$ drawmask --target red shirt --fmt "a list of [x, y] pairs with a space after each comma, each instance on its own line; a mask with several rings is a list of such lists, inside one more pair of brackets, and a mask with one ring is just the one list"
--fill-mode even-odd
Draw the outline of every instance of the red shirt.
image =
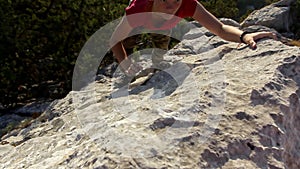
[[142, 26], [148, 29], [155, 30], [164, 30], [173, 28], [182, 19], [188, 17], [192, 17], [194, 14], [197, 3], [197, 0], [182, 0], [182, 4], [178, 10], [174, 15], [178, 17], [174, 17], [171, 19], [166, 21], [163, 25], [159, 27], [155, 27], [152, 23], [151, 18], [151, 13], [147, 13], [147, 12], [151, 12], [153, 1], [147, 0], [133, 0], [130, 5], [126, 8], [126, 14], [130, 25], [134, 28]]

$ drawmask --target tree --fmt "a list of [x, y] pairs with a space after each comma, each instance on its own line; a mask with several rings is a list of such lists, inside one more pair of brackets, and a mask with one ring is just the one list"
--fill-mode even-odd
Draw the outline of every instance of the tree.
[[1, 29], [0, 40], [0, 53], [2, 58], [0, 61], [0, 76], [1, 80], [0, 89], [0, 102], [6, 107], [13, 107], [17, 103], [24, 102], [29, 99], [42, 97], [51, 98], [63, 97], [71, 88], [72, 72], [77, 57], [82, 47], [89, 37], [98, 29], [106, 23], [118, 18], [124, 14], [124, 8], [129, 4], [127, 0], [112, 1], [104, 0], [38, 0], [34, 1], [26, 0], [17, 0], [13, 2], [10, 0], [0, 0], [1, 9], [0, 14]]
[[237, 20], [239, 15], [239, 11], [237, 7], [237, 0], [229, 0], [225, 1], [221, 0], [200, 0], [200, 1], [205, 7], [205, 8], [217, 17], [220, 18], [220, 17], [231, 18]]

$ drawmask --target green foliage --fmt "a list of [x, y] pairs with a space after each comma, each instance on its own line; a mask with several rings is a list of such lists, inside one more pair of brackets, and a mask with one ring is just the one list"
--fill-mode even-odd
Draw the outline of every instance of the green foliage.
[[238, 17], [239, 11], [237, 7], [237, 0], [225, 0], [227, 1], [219, 0], [200, 0], [200, 1], [203, 5], [209, 11], [214, 15], [219, 18], [221, 17], [228, 18], [236, 19]]
[[[0, 53], [1, 57], [0, 64], [0, 76], [1, 80], [0, 89], [0, 102], [6, 107], [15, 106], [11, 103], [22, 102], [34, 97], [61, 97], [71, 89], [72, 71], [80, 50], [89, 37], [98, 29], [106, 23], [118, 18], [124, 14], [124, 8], [128, 5], [128, 0], [120, 0], [116, 1], [102, 0], [37, 0], [33, 1], [27, 0], [17, 0], [13, 2], [9, 0], [0, 0], [0, 4], [1, 8], [0, 13], [0, 32]], [[63, 90], [54, 96], [49, 88], [49, 84], [58, 86], [55, 88], [62, 88]], [[35, 90], [41, 92], [33, 92], [33, 88]]]
[[292, 31], [295, 32], [296, 37], [295, 38], [300, 40], [300, 0], [296, 0], [295, 4], [293, 6], [292, 4], [292, 9], [294, 17], [294, 20], [295, 22], [292, 28]]

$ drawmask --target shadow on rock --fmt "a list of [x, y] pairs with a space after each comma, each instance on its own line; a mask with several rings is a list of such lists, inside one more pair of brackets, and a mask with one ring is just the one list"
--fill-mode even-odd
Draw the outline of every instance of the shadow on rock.
[[152, 99], [157, 99], [165, 97], [171, 95], [178, 87], [182, 85], [184, 81], [188, 76], [189, 75], [191, 70], [196, 66], [194, 65], [181, 62], [178, 62], [171, 66], [170, 68], [162, 70], [152, 75], [149, 75], [150, 77], [142, 83], [139, 85], [131, 89], [129, 89], [129, 84], [125, 85], [112, 93], [110, 98], [114, 98], [125, 97], [129, 95], [137, 95], [140, 93], [152, 88], [154, 89], [153, 95], [149, 97]]

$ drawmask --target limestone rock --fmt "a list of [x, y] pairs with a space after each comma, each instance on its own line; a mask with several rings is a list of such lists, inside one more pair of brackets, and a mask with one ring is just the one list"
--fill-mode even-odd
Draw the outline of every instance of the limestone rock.
[[43, 101], [45, 102], [39, 101], [41, 102], [36, 102], [30, 103], [14, 111], [14, 113], [19, 114], [21, 114], [25, 116], [33, 116], [35, 114], [39, 114], [45, 111], [49, 106], [51, 102]]
[[0, 158], [2, 168], [162, 168], [237, 168], [246, 166], [250, 168], [296, 168], [299, 164], [294, 162], [298, 155], [297, 146], [299, 135], [297, 125], [299, 121], [297, 113], [298, 106], [295, 94], [300, 83], [298, 73], [300, 54], [299, 48], [287, 46], [278, 41], [264, 39], [258, 42], [258, 48], [253, 50], [245, 46], [238, 48], [236, 43], [226, 42], [217, 37], [210, 34], [203, 28], [195, 28], [187, 33], [181, 43], [169, 52], [167, 58], [178, 57], [183, 59], [179, 60], [174, 59], [172, 67], [158, 73], [145, 83], [132, 89], [126, 88], [112, 89], [114, 78], [108, 77], [100, 83], [94, 82], [81, 91], [73, 91], [64, 99], [54, 102], [44, 114], [29, 126], [12, 134], [5, 135], [2, 139]]
[[225, 18], [220, 18], [220, 21], [225, 24], [228, 25], [235, 26], [233, 27], [238, 27], [238, 28], [242, 26], [237, 22], [231, 19]]
[[259, 10], [257, 10], [251, 13], [241, 24], [242, 27], [246, 27], [254, 25], [261, 25], [278, 30], [276, 31], [289, 32], [290, 28], [294, 23], [290, 8], [292, 3], [296, 1], [294, 0], [281, 0], [280, 2], [274, 3]]
[[282, 107], [282, 111], [284, 114], [283, 122], [285, 133], [284, 137], [283, 138], [283, 145], [284, 147], [283, 158], [286, 168], [299, 168], [300, 164], [299, 160], [300, 158], [300, 146], [299, 148], [300, 139], [299, 134], [300, 136], [300, 122], [299, 124], [300, 115], [299, 90], [298, 90], [289, 97], [290, 103], [289, 107]]
[[[235, 43], [225, 41], [210, 33], [204, 27], [196, 27], [187, 32], [180, 43], [166, 54], [165, 58], [173, 63], [171, 67], [156, 73], [148, 80], [141, 84], [130, 88], [126, 85], [119, 88], [113, 88], [116, 79], [110, 71], [106, 71], [108, 76], [100, 75], [95, 81], [79, 91], [72, 91], [63, 99], [54, 101], [40, 117], [32, 121], [29, 125], [6, 134], [0, 139], [0, 168], [10, 169], [21, 168], [159, 168], [202, 168], [206, 169], [217, 168], [264, 168], [277, 169], [286, 168], [295, 169], [299, 168], [299, 124], [300, 48], [288, 46], [281, 42], [270, 39], [260, 39], [257, 44], [258, 48], [253, 50], [246, 46], [239, 46]], [[271, 29], [261, 26], [255, 26], [248, 29]]]

